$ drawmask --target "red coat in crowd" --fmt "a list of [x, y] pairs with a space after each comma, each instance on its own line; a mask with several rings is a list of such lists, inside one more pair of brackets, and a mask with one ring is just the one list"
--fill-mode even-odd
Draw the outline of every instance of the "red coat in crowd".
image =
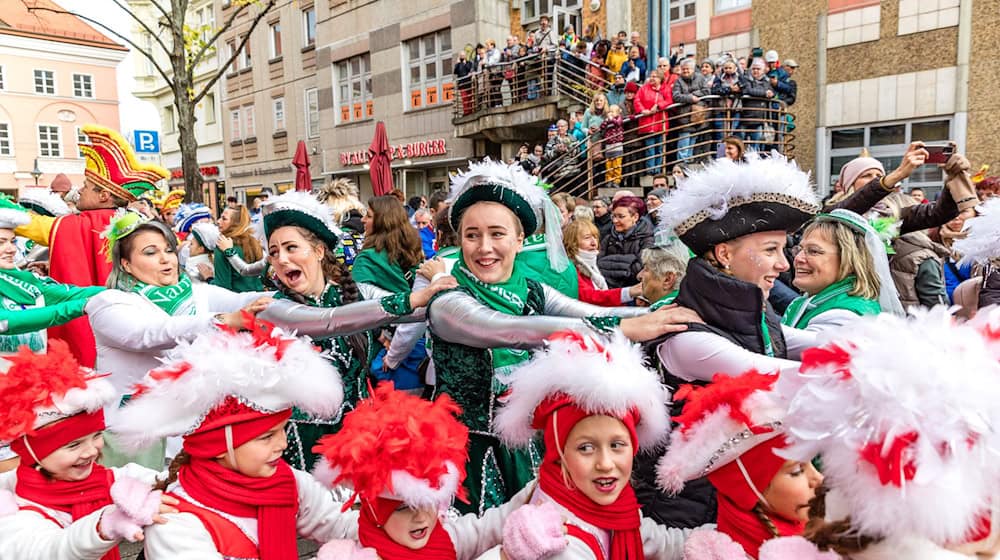
[[643, 134], [664, 133], [668, 132], [668, 116], [665, 110], [673, 102], [671, 89], [660, 84], [655, 90], [652, 84], [653, 80], [648, 80], [646, 84], [642, 85], [636, 95], [634, 102], [634, 106], [637, 113], [651, 109], [659, 110], [659, 113], [639, 117], [638, 133]]
[[597, 305], [603, 307], [617, 307], [622, 305], [621, 294], [622, 290], [626, 288], [597, 289], [591, 279], [578, 271], [578, 289], [579, 300], [593, 305]]

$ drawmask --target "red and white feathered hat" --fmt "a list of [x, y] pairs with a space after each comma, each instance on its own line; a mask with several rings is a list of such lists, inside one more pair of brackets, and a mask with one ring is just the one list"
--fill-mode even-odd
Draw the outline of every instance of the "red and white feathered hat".
[[47, 353], [35, 354], [24, 345], [15, 355], [5, 357], [0, 363], [8, 366], [5, 373], [0, 376], [0, 408], [3, 419], [0, 423], [0, 441], [9, 443], [13, 451], [29, 464], [35, 464], [60, 447], [82, 436], [104, 429], [103, 407], [115, 401], [117, 393], [106, 377], [89, 368], [81, 367], [73, 356], [65, 342], [54, 339], [49, 341]]
[[821, 453], [826, 484], [841, 497], [853, 530], [863, 535], [889, 538], [920, 535], [940, 544], [965, 541], [995, 490], [1000, 467], [997, 456], [1000, 451], [1000, 364], [981, 331], [967, 324], [958, 325], [945, 308], [941, 307], [904, 319], [886, 313], [854, 322], [851, 329], [832, 333], [825, 345], [804, 352], [800, 374], [783, 375], [777, 387], [789, 400], [785, 428], [790, 444], [781, 454], [799, 461]]
[[[658, 374], [646, 366], [640, 346], [632, 343], [618, 330], [609, 341], [571, 331], [564, 331], [550, 336], [546, 349], [537, 352], [529, 362], [518, 369], [510, 385], [510, 394], [506, 403], [497, 413], [493, 425], [505, 443], [512, 447], [526, 447], [538, 431], [545, 431], [554, 412], [568, 405], [588, 415], [606, 415], [621, 419], [632, 433], [637, 447], [646, 449], [659, 447], [666, 439], [670, 430], [668, 408], [669, 392], [660, 382]], [[560, 428], [562, 438], [568, 435], [571, 424]]]
[[228, 451], [266, 431], [288, 416], [291, 408], [296, 407], [311, 415], [323, 418], [333, 417], [339, 411], [343, 398], [343, 386], [338, 372], [312, 345], [258, 319], [249, 332], [218, 331], [200, 336], [191, 342], [182, 342], [166, 353], [163, 366], [152, 370], [137, 384], [130, 400], [111, 420], [111, 428], [122, 447], [132, 450], [141, 449], [164, 437], [185, 436], [184, 449], [194, 456], [212, 457]]
[[[738, 376], [715, 374], [711, 383], [704, 387], [682, 386], [675, 395], [675, 399], [686, 401], [681, 414], [673, 419], [680, 425], [672, 432], [668, 451], [659, 461], [657, 477], [659, 485], [669, 493], [679, 493], [687, 481], [719, 474], [713, 485], [747, 511], [763, 498], [762, 493], [785, 460], [772, 454], [773, 447], [783, 445], [781, 425], [785, 410], [771, 389], [779, 376], [750, 371]], [[753, 451], [753, 457], [743, 456]]]
[[[379, 497], [399, 501], [415, 509], [447, 509], [456, 496], [464, 500], [465, 465], [467, 460], [468, 428], [457, 419], [460, 409], [446, 394], [432, 402], [394, 389], [392, 383], [382, 383], [372, 392], [372, 396], [359, 402], [354, 410], [345, 415], [342, 428], [335, 434], [324, 436], [313, 450], [323, 456], [314, 473], [317, 479], [329, 486], [341, 484], [348, 486], [375, 510], [383, 509], [377, 505]], [[387, 512], [372, 511], [374, 518], [380, 525], [396, 506], [391, 506]]]

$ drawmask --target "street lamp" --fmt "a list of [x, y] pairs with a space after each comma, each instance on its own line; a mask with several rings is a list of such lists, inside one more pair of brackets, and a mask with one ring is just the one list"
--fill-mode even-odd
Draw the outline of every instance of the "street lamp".
[[39, 179], [44, 173], [39, 169], [38, 160], [36, 157], [34, 160], [34, 167], [30, 174], [34, 179], [35, 186], [38, 186]]

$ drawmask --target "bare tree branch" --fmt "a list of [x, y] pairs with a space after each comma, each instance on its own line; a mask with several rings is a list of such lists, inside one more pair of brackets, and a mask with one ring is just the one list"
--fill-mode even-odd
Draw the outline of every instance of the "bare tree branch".
[[[233, 26], [234, 22], [243, 12], [249, 8], [250, 3], [240, 4], [233, 12], [228, 19], [199, 50], [191, 60], [191, 65], [192, 69], [197, 67], [202, 61], [209, 48], [213, 45], [220, 39], [222, 34], [229, 30]], [[264, 11], [266, 13], [275, 4], [274, 0], [272, 0]]]
[[[254, 30], [262, 19], [268, 14], [271, 9], [276, 4], [277, 0], [268, 0], [267, 5], [256, 15], [252, 21], [249, 29], [244, 35], [239, 45], [230, 56], [226, 63], [219, 68], [215, 75], [206, 84], [199, 93], [195, 95], [193, 102], [197, 103], [209, 92], [224, 74], [238, 54], [245, 48]], [[227, 23], [231, 27], [233, 18]], [[194, 67], [191, 68], [193, 73]]]
[[161, 40], [158, 33], [150, 28], [145, 22], [130, 10], [128, 6], [124, 5], [121, 0], [112, 0], [118, 8], [125, 12], [144, 29], [144, 31], [150, 35], [162, 49], [167, 50], [166, 45]]

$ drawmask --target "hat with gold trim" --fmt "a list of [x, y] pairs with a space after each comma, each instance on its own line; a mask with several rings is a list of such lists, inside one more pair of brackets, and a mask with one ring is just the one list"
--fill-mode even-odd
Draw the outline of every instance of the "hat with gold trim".
[[80, 148], [86, 159], [85, 177], [118, 197], [131, 202], [144, 192], [156, 189], [157, 182], [168, 177], [169, 173], [161, 166], [139, 162], [129, 145], [119, 133], [106, 127], [95, 125], [84, 125], [81, 130], [88, 136], [89, 144], [81, 144]]

